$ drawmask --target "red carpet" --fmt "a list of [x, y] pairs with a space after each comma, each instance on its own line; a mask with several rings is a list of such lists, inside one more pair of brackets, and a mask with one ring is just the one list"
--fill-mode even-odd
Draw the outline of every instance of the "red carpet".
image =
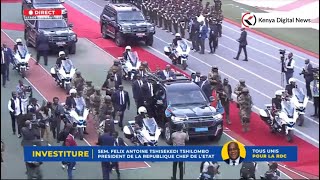
[[15, 23], [7, 22], [1, 22], [1, 29], [13, 30], [20, 31], [24, 31], [24, 24]]
[[[278, 135], [273, 135], [269, 133], [269, 130], [266, 125], [262, 122], [257, 114], [252, 114], [252, 120], [251, 127], [252, 131], [250, 133], [244, 134], [241, 131], [241, 126], [240, 121], [238, 115], [238, 110], [234, 104], [232, 106], [231, 116], [233, 123], [232, 125], [227, 127], [249, 141], [256, 145], [279, 145], [283, 146], [290, 145], [296, 145], [299, 147], [298, 151], [298, 155], [299, 161], [292, 163], [284, 163], [289, 166], [314, 175], [319, 175], [319, 149], [297, 137], [296, 136], [292, 144], [286, 142], [285, 138]], [[104, 39], [101, 38], [100, 29], [99, 23], [93, 20], [87, 16], [78, 11], [69, 5], [65, 4], [67, 9], [70, 14], [70, 22], [74, 24], [75, 29], [76, 33], [83, 35], [89, 39], [97, 45], [115, 57], [121, 56], [124, 49], [117, 47], [113, 41]], [[168, 63], [152, 54], [146, 51], [139, 47], [134, 47], [133, 50], [137, 51], [139, 55], [140, 59], [147, 61], [153, 71], [158, 65], [161, 69]], [[84, 27], [85, 31], [83, 31], [81, 27]], [[89, 37], [97, 37], [93, 39]], [[87, 34], [89, 31], [91, 34]]]

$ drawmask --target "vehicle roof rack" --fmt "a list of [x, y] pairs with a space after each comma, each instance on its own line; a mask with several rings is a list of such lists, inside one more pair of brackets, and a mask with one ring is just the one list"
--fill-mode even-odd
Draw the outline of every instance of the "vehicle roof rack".
[[157, 72], [148, 72], [147, 75], [147, 77], [155, 80], [158, 82], [159, 82], [163, 84], [171, 83], [184, 82], [190, 82], [191, 80], [190, 78], [179, 72], [175, 72], [176, 79], [172, 79], [164, 80], [159, 77], [156, 73]]

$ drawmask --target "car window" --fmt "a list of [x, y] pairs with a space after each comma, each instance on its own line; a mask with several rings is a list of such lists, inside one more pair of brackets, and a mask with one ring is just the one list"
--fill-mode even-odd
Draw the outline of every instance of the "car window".
[[68, 27], [67, 23], [63, 20], [38, 20], [38, 28], [41, 29], [46, 29], [61, 28], [68, 28]]
[[195, 104], [206, 104], [207, 102], [207, 101], [204, 95], [200, 89], [197, 89], [191, 90], [187, 88], [183, 89], [175, 90], [168, 90], [167, 95], [167, 101], [171, 103], [171, 105], [178, 105]]
[[117, 17], [118, 21], [145, 21], [145, 17], [144, 16], [140, 11], [122, 11], [118, 13]]
[[30, 23], [31, 25], [35, 25], [35, 20], [27, 20], [29, 24]]
[[33, 3], [36, 4], [60, 4], [61, 3], [60, 0], [33, 0]]

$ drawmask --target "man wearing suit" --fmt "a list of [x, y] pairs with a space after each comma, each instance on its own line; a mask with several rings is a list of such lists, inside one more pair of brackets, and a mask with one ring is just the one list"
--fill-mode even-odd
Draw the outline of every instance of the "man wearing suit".
[[208, 99], [211, 95], [212, 90], [211, 89], [211, 85], [209, 81], [207, 80], [207, 76], [201, 76], [200, 79], [199, 85], [202, 90], [205, 94]]
[[199, 40], [200, 50], [200, 54], [204, 54], [205, 48], [205, 39], [207, 39], [208, 29], [208, 27], [204, 24], [203, 20], [201, 23], [200, 21], [200, 25]]
[[[115, 142], [114, 138], [111, 136], [107, 129], [105, 129], [103, 134], [100, 136], [99, 136], [98, 140], [97, 145], [102, 146], [114, 146]], [[101, 162], [103, 178], [103, 180], [108, 180], [110, 179], [109, 174], [112, 168], [111, 167], [111, 163], [109, 162]]]
[[114, 106], [115, 104], [115, 109], [114, 113], [118, 112], [120, 117], [119, 126], [121, 128], [123, 127], [123, 123], [124, 113], [127, 107], [128, 111], [130, 108], [130, 102], [129, 95], [127, 91], [123, 90], [123, 85], [120, 85], [119, 88], [119, 90], [113, 94], [112, 99]]
[[17, 98], [17, 93], [13, 91], [12, 93], [12, 97], [9, 101], [8, 104], [8, 108], [11, 118], [12, 124], [12, 128], [13, 134], [16, 134], [16, 123], [17, 121], [18, 129], [18, 136], [20, 139], [21, 135], [21, 128], [18, 123], [21, 120], [24, 113], [24, 108], [22, 108], [22, 102], [20, 98], [18, 96]]
[[66, 99], [65, 105], [67, 106], [67, 109], [76, 108], [76, 103], [75, 99], [77, 94], [77, 91], [75, 89], [71, 89], [69, 92], [70, 96], [69, 95]]
[[[114, 131], [112, 135], [114, 139], [114, 146], [125, 146], [124, 140], [120, 137], [118, 136], [118, 132]], [[113, 162], [112, 161], [110, 170], [112, 173], [112, 168], [116, 168], [115, 169], [117, 173], [118, 180], [120, 180], [120, 179], [119, 163], [118, 162]]]
[[148, 113], [148, 114], [150, 117], [154, 117], [154, 108], [153, 110], [152, 106], [154, 102], [153, 100], [154, 94], [154, 88], [152, 82], [152, 80], [150, 79], [146, 80], [145, 80], [142, 88], [142, 92], [145, 103], [146, 101], [146, 106]]
[[9, 48], [8, 48], [6, 44], [3, 44], [4, 59], [6, 67], [5, 69], [6, 71], [6, 77], [8, 82], [9, 80], [9, 67], [10, 63], [13, 63], [14, 62], [14, 58], [12, 50]]
[[228, 145], [228, 152], [229, 158], [225, 160], [224, 161], [228, 164], [232, 166], [235, 166], [240, 164], [244, 159], [244, 158], [240, 156], [240, 150], [239, 146], [237, 142], [230, 142]]
[[306, 86], [307, 95], [310, 101], [312, 99], [311, 84], [311, 83], [314, 79], [313, 68], [311, 64], [309, 59], [306, 59], [305, 62], [305, 68], [304, 66], [303, 71], [299, 74], [303, 74], [304, 78], [305, 78]]
[[233, 58], [236, 60], [238, 60], [242, 50], [243, 49], [245, 55], [245, 59], [242, 61], [248, 61], [246, 46], [247, 46], [247, 33], [245, 29], [246, 28], [241, 28], [241, 32], [242, 30], [240, 37], [237, 41], [239, 42], [239, 47], [238, 52], [236, 57]]
[[157, 73], [160, 77], [161, 79], [165, 80], [172, 79], [176, 79], [175, 73], [172, 71], [170, 65], [166, 65], [166, 66], [165, 70], [160, 71]]
[[[76, 143], [74, 135], [75, 135], [77, 130], [75, 129], [77, 128], [71, 128], [71, 129], [68, 136], [67, 137], [65, 142], [65, 146], [77, 146], [77, 143]], [[74, 166], [75, 168], [76, 162], [67, 162], [68, 170], [67, 168], [68, 175], [68, 179], [71, 180], [73, 176], [72, 173]]]
[[4, 57], [4, 52], [2, 47], [1, 50], [1, 70], [2, 80], [2, 84], [4, 88], [6, 87], [7, 75], [7, 70], [8, 66], [6, 64]]
[[137, 109], [141, 106], [145, 105], [144, 104], [144, 101], [142, 92], [143, 82], [141, 79], [141, 75], [139, 74], [137, 74], [136, 77], [137, 79], [133, 82], [132, 87], [133, 98], [134, 98], [136, 105]]
[[43, 56], [44, 58], [44, 63], [46, 67], [48, 63], [48, 54], [50, 49], [49, 46], [49, 41], [47, 37], [45, 36], [43, 31], [42, 30], [36, 40], [37, 58], [36, 56], [37, 64], [36, 62], [37, 66], [40, 60], [40, 57]]

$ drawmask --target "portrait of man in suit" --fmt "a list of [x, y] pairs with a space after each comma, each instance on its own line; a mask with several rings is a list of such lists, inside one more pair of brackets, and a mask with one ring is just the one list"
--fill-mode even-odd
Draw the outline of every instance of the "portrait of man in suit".
[[240, 150], [239, 145], [238, 143], [233, 141], [234, 142], [230, 142], [227, 147], [228, 154], [229, 158], [224, 160], [226, 163], [232, 166], [235, 166], [240, 164], [244, 159], [244, 157], [241, 157], [240, 154]]

